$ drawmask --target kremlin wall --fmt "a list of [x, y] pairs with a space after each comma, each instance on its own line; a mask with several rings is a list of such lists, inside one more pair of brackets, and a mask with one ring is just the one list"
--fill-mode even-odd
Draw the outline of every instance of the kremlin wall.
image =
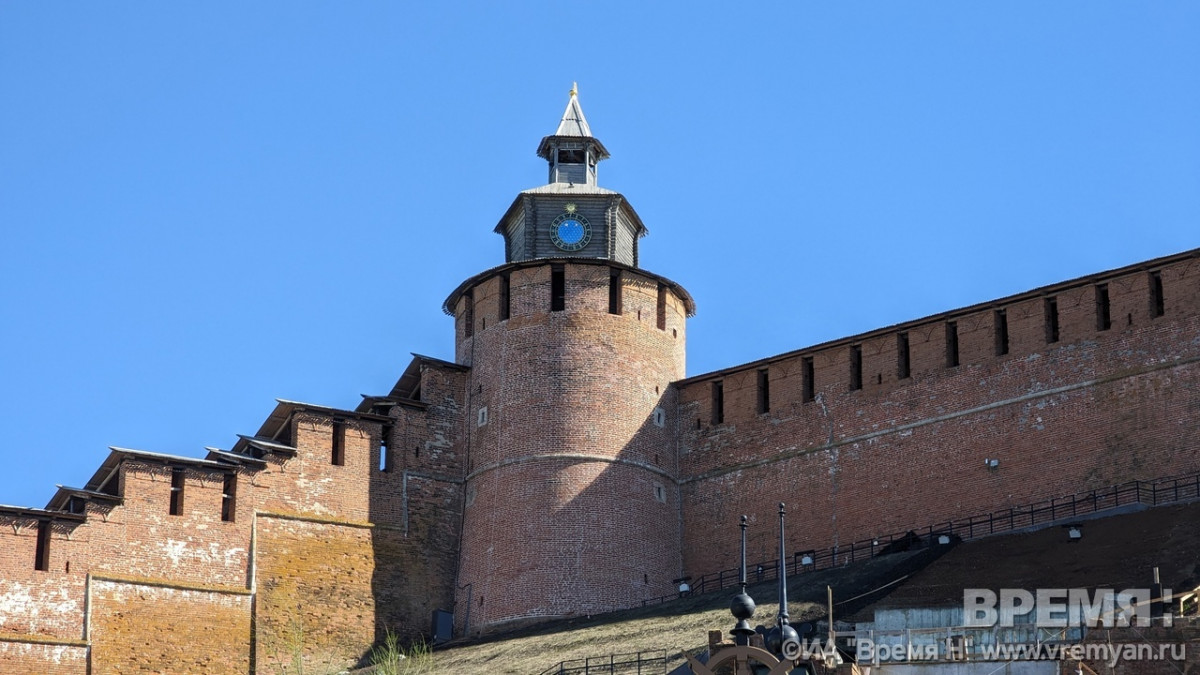
[[609, 153], [592, 134], [573, 90], [559, 127], [537, 147], [549, 166], [549, 183], [520, 193], [495, 228], [505, 241], [505, 262], [462, 283], [442, 305], [454, 318], [454, 362], [414, 355], [392, 389], [345, 408], [280, 400], [257, 431], [197, 458], [113, 447], [85, 486], [61, 487], [44, 508], [0, 506], [0, 673], [277, 672], [298, 660], [311, 670], [355, 665], [390, 630], [406, 639], [429, 638], [435, 611], [449, 612], [456, 636], [629, 607], [675, 592], [675, 580], [732, 567], [738, 559], [731, 528], [741, 513], [751, 516], [750, 560], [772, 559], [776, 504], [789, 502], [789, 551], [828, 547], [1133, 480], [1149, 480], [1200, 471], [1200, 250], [1189, 251], [693, 377], [685, 374], [686, 320], [697, 308], [683, 286], [640, 267], [638, 240], [648, 232], [627, 199], [597, 185], [597, 166]]

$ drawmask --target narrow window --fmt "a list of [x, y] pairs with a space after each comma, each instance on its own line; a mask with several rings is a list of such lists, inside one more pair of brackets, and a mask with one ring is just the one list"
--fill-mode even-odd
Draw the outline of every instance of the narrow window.
[[609, 289], [609, 313], [616, 315], [622, 314], [622, 279], [621, 270], [610, 270]]
[[905, 379], [910, 377], [910, 359], [909, 336], [907, 332], [902, 332], [897, 334], [897, 371], [898, 379]]
[[657, 502], [664, 503], [666, 502], [666, 493], [665, 486], [659, 483], [654, 483], [653, 487], [654, 497]]
[[480, 408], [477, 412], [477, 427], [482, 427], [487, 425], [489, 420], [488, 413], [488, 408], [485, 406]]
[[724, 405], [723, 394], [723, 381], [716, 381], [712, 383], [712, 424], [721, 424], [724, 420], [723, 409]]
[[233, 473], [224, 474], [223, 481], [222, 505], [221, 520], [227, 522], [234, 522], [236, 511], [236, 483], [237, 476]]
[[175, 516], [182, 515], [183, 511], [184, 495], [184, 488], [185, 472], [183, 468], [176, 467], [171, 469], [171, 485], [169, 514]]
[[860, 345], [852, 345], [850, 348], [850, 390], [854, 391], [862, 389], [862, 353]]
[[40, 571], [48, 571], [50, 566], [50, 555], [51, 521], [39, 521], [37, 528], [37, 536], [35, 558], [35, 570]]
[[1008, 327], [1006, 310], [1002, 309], [994, 310], [994, 327], [995, 349], [995, 355], [999, 356], [1008, 354], [1009, 350], [1009, 344]]
[[380, 442], [380, 471], [385, 472], [392, 472], [394, 459], [393, 452], [388, 440], [390, 435], [391, 427], [384, 427], [381, 429]]
[[334, 422], [332, 428], [331, 459], [331, 463], [336, 466], [343, 466], [345, 463], [345, 425], [341, 422]]
[[565, 308], [565, 275], [563, 265], [553, 265], [551, 269], [551, 311], [563, 311]]
[[665, 412], [661, 407], [656, 407], [653, 412], [652, 419], [655, 426], [660, 427], [665, 427]]
[[1150, 300], [1150, 311], [1152, 317], [1159, 317], [1165, 315], [1165, 308], [1163, 284], [1160, 271], [1149, 272]]
[[468, 338], [473, 337], [474, 327], [474, 310], [473, 291], [468, 291], [464, 297], [464, 336]]
[[815, 400], [815, 371], [813, 357], [807, 356], [802, 358], [802, 401], [806, 403]]
[[1044, 311], [1045, 339], [1047, 344], [1055, 343], [1059, 341], [1059, 317], [1056, 297], [1048, 297], [1044, 299]]
[[1108, 330], [1111, 326], [1110, 308], [1108, 288], [1107, 284], [1097, 284], [1095, 288], [1096, 320], [1096, 327], [1098, 331], [1103, 331]]
[[959, 364], [959, 347], [957, 323], [953, 321], [949, 321], [945, 323], [946, 363], [946, 367], [957, 367]]
[[757, 410], [760, 414], [770, 412], [770, 406], [769, 369], [761, 369], [757, 371]]
[[666, 330], [666, 311], [667, 289], [665, 285], [659, 284], [657, 296], [657, 328], [661, 330]]
[[498, 310], [498, 317], [500, 321], [506, 320], [510, 318], [511, 303], [510, 300], [510, 275], [507, 273], [501, 275], [499, 279]]

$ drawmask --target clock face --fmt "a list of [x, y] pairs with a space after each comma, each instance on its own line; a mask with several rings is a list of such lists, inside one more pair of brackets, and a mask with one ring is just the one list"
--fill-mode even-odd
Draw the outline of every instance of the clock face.
[[558, 216], [551, 225], [550, 234], [552, 241], [559, 249], [570, 252], [582, 250], [589, 242], [591, 236], [590, 223], [579, 213], [575, 204], [570, 203], [566, 205], [565, 212]]

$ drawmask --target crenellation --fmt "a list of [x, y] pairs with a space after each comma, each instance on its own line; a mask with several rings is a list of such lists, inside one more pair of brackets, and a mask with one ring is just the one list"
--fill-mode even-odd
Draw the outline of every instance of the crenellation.
[[[257, 432], [201, 459], [114, 448], [83, 488], [61, 488], [45, 509], [0, 507], [0, 672], [273, 672], [294, 668], [334, 671], [356, 664], [387, 634], [425, 640], [434, 610], [452, 611], [457, 636], [625, 608], [677, 592], [672, 580], [731, 568], [736, 559], [733, 538], [712, 536], [748, 515], [750, 559], [770, 559], [777, 544], [770, 527], [779, 501], [797, 505], [789, 528], [790, 550], [829, 548], [1091, 489], [1200, 471], [1200, 280], [1200, 249], [1093, 275], [686, 378], [686, 329], [696, 305], [681, 285], [637, 267], [638, 239], [646, 230], [625, 198], [591, 183], [551, 184], [520, 193], [495, 229], [505, 238], [506, 264], [476, 274], [450, 293], [441, 309], [454, 319], [454, 362], [414, 355], [391, 390], [348, 410], [280, 400]], [[538, 148], [552, 164], [579, 165], [576, 149], [608, 155], [588, 129], [573, 93], [563, 125]]]

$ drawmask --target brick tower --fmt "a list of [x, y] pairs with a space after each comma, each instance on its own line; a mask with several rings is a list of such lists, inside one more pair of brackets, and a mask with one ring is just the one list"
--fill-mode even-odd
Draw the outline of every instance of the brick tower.
[[638, 240], [648, 232], [623, 195], [597, 186], [597, 164], [610, 154], [592, 134], [573, 88], [558, 130], [541, 140], [536, 153], [549, 163], [549, 183], [520, 193], [494, 230], [505, 238], [506, 263], [466, 280], [447, 299], [443, 309], [456, 317], [456, 359], [470, 368], [464, 445], [468, 464], [456, 615], [464, 630], [471, 633], [548, 618], [596, 613], [635, 605], [642, 599], [670, 593], [681, 568], [680, 496], [675, 479], [677, 473], [675, 404], [669, 383], [685, 376], [685, 319], [695, 311], [689, 294], [676, 283], [638, 268]]

